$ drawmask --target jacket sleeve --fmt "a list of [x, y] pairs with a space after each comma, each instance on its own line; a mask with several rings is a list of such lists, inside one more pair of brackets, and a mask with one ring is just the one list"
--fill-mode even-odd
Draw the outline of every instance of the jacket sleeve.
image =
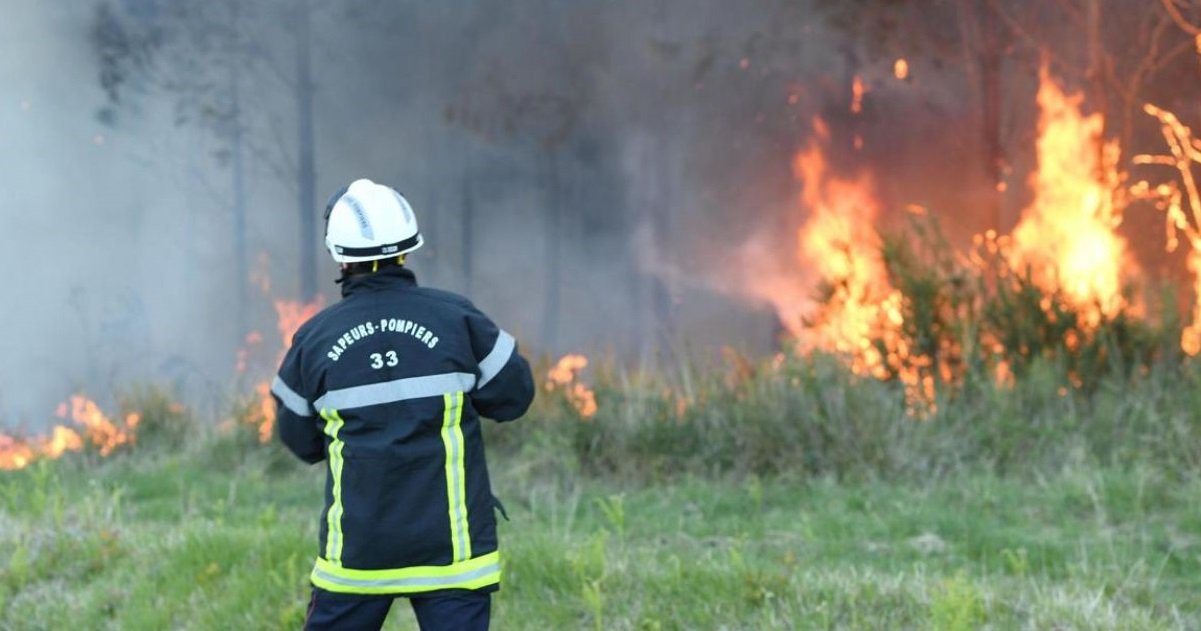
[[312, 398], [305, 387], [301, 365], [302, 348], [294, 341], [280, 367], [279, 373], [272, 383], [271, 392], [276, 402], [277, 416], [277, 432], [281, 442], [299, 458], [310, 464], [322, 461], [325, 457], [325, 439], [319, 427], [312, 403]]
[[533, 401], [535, 389], [529, 364], [520, 354], [514, 337], [496, 326], [487, 316], [472, 307], [467, 319], [472, 349], [478, 364], [478, 378], [475, 390], [470, 394], [473, 405], [482, 416], [499, 421], [512, 421], [524, 415]]

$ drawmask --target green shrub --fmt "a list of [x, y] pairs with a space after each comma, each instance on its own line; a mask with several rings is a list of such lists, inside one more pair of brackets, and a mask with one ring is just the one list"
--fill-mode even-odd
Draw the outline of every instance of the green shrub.
[[[690, 475], [791, 475], [850, 478], [943, 476], [971, 468], [1012, 474], [1053, 469], [1080, 458], [1121, 466], [1144, 463], [1182, 474], [1201, 469], [1201, 372], [1195, 364], [1156, 363], [1139, 372], [1115, 371], [1098, 378], [1091, 388], [1075, 387], [1070, 367], [1060, 357], [1031, 360], [1015, 384], [1000, 384], [988, 373], [969, 373], [955, 391], [941, 393], [932, 412], [920, 417], [909, 410], [906, 391], [899, 383], [852, 375], [837, 358], [817, 354], [764, 361], [742, 371], [711, 365], [705, 368], [684, 367], [652, 374], [624, 374], [612, 364], [589, 373], [600, 409], [594, 417], [584, 418], [568, 403], [562, 390], [546, 391], [532, 416], [489, 433], [505, 433], [504, 440], [489, 444], [490, 449], [520, 458], [530, 466], [578, 466], [582, 473], [648, 481]], [[688, 403], [679, 405], [683, 382], [689, 387]]]

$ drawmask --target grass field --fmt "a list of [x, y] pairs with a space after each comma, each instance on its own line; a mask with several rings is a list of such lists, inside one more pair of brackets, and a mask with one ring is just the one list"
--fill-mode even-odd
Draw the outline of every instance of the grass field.
[[[532, 472], [522, 462], [494, 455], [497, 491], [506, 501], [513, 521], [501, 525], [506, 554], [505, 587], [495, 600], [496, 629], [1011, 629], [1164, 629], [1201, 627], [1201, 480], [1166, 477], [1149, 468], [1106, 469], [1068, 463], [1050, 477], [965, 474], [926, 484], [878, 481], [836, 482], [820, 478], [683, 478], [652, 486]], [[7, 629], [298, 629], [307, 599], [306, 575], [314, 550], [322, 470], [293, 464], [272, 447], [224, 455], [221, 444], [177, 453], [144, 453], [99, 462], [84, 456], [0, 475], [0, 549], [10, 552], [0, 564], [0, 627]], [[389, 629], [416, 628], [402, 601], [391, 616]]]
[[[907, 414], [906, 393], [894, 383], [858, 378], [821, 357], [643, 375], [602, 368], [590, 375], [598, 409], [585, 415], [562, 390], [543, 392], [526, 420], [486, 427], [495, 488], [513, 519], [501, 524], [506, 576], [494, 607], [496, 629], [1201, 629], [1201, 371], [1193, 364], [1114, 373], [1084, 388], [1071, 387], [1067, 373], [1052, 364], [1033, 364], [1013, 386], [970, 377], [928, 417]], [[302, 466], [276, 445], [259, 445], [251, 426], [222, 430], [191, 418], [160, 389], [133, 390], [124, 404], [143, 413], [136, 446], [103, 459], [92, 449], [0, 476], [0, 629], [294, 629], [301, 626], [321, 504], [324, 468]], [[394, 609], [388, 629], [416, 628], [404, 602]]]

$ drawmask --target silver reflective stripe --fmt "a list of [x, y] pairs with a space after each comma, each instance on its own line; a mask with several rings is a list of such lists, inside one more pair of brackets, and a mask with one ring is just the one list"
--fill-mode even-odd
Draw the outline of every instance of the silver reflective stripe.
[[277, 396], [286, 408], [298, 416], [307, 417], [312, 416], [312, 411], [306, 399], [292, 390], [287, 385], [280, 377], [276, 376], [271, 387], [271, 392]]
[[332, 409], [343, 410], [430, 397], [440, 397], [448, 393], [471, 391], [475, 383], [474, 375], [463, 373], [447, 373], [423, 377], [402, 379], [330, 391], [316, 401], [314, 405], [320, 409]]
[[513, 336], [506, 332], [501, 330], [493, 349], [487, 357], [478, 364], [481, 374], [478, 387], [483, 388], [500, 373], [502, 369], [506, 366], [516, 347], [516, 342]]
[[317, 567], [314, 571], [314, 575], [319, 578], [328, 582], [347, 587], [372, 587], [395, 588], [452, 587], [499, 572], [500, 568], [500, 563], [493, 563], [476, 569], [467, 571], [460, 574], [441, 577], [419, 577], [388, 579], [354, 579], [333, 575]]

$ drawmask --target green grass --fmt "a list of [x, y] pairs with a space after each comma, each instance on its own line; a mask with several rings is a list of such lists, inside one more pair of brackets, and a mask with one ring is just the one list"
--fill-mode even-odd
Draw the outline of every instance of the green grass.
[[[494, 484], [514, 521], [501, 524], [506, 576], [494, 609], [498, 629], [1201, 629], [1201, 363], [1156, 364], [1143, 371], [1109, 373], [1087, 388], [1074, 389], [1062, 364], [1034, 361], [1014, 387], [999, 386], [985, 373], [971, 373], [929, 416], [909, 416], [904, 391], [897, 384], [855, 377], [830, 357], [812, 356], [754, 365], [680, 366], [673, 372], [630, 374], [603, 363], [582, 377], [595, 388], [599, 413], [583, 420], [561, 393], [544, 389], [528, 419], [486, 427]], [[0, 472], [0, 629], [296, 629], [304, 617], [325, 469], [301, 466], [278, 446], [259, 446], [249, 431], [207, 431], [160, 391], [147, 387], [123, 399], [124, 406], [144, 413], [137, 447], [103, 459], [90, 450], [15, 472]], [[408, 607], [400, 602], [387, 628], [415, 629]]]
[[[501, 526], [506, 558], [504, 590], [495, 599], [495, 629], [1011, 629], [1168, 629], [1201, 626], [1201, 478], [1165, 474], [1156, 469], [1066, 463], [1052, 474], [1019, 476], [967, 471], [926, 481], [835, 481], [829, 477], [682, 476], [656, 485], [532, 468], [511, 453], [494, 453], [495, 484], [513, 519]], [[306, 576], [313, 556], [323, 470], [293, 464], [273, 448], [247, 450], [227, 441], [174, 452], [149, 449], [101, 461], [85, 455], [0, 475], [0, 607], [1, 629], [298, 629], [307, 598]], [[416, 629], [406, 604], [400, 601], [387, 629]]]

